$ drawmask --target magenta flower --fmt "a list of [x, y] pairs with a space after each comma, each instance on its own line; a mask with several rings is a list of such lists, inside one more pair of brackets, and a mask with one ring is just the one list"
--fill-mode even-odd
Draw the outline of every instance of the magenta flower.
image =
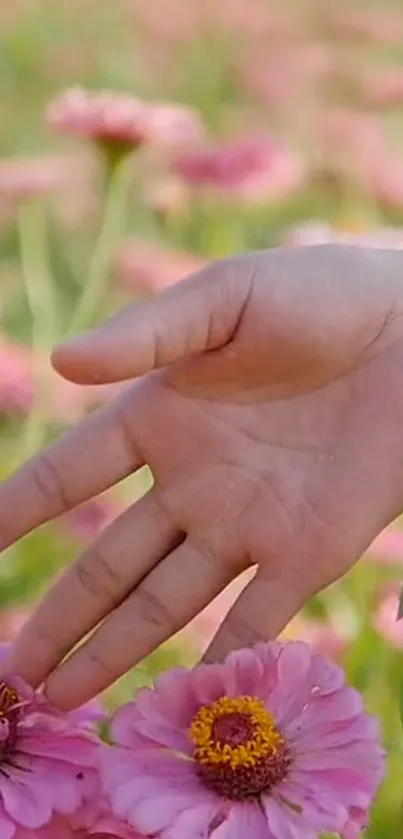
[[355, 839], [366, 822], [369, 808], [384, 772], [384, 754], [380, 746], [377, 722], [363, 712], [360, 694], [344, 684], [342, 670], [301, 642], [281, 643], [275, 642], [231, 654], [222, 665], [202, 665], [189, 672], [178, 668], [162, 676], [154, 689], [144, 689], [133, 702], [117, 710], [110, 727], [116, 744], [103, 759], [103, 781], [115, 814], [146, 834], [158, 834], [164, 839], [191, 839], [196, 836], [218, 839], [314, 839], [323, 832], [337, 833], [345, 839]]
[[[73, 717], [59, 713], [50, 707], [41, 695], [36, 693], [19, 678], [2, 674], [0, 685], [0, 834], [3, 839], [14, 839], [18, 828], [36, 829], [49, 823], [55, 813], [70, 815], [77, 811], [84, 799], [90, 796], [97, 779], [97, 767], [102, 746], [87, 729], [89, 721], [84, 712], [78, 724]], [[3, 658], [4, 646], [1, 651]]]

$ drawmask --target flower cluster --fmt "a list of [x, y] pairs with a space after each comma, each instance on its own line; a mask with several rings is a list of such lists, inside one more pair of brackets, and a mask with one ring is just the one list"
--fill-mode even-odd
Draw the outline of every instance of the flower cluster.
[[190, 671], [176, 668], [162, 675], [153, 689], [143, 689], [134, 700], [118, 709], [109, 722], [109, 744], [103, 743], [95, 731], [100, 720], [106, 721], [94, 702], [68, 714], [61, 714], [18, 678], [3, 674], [0, 686], [0, 829], [2, 839], [97, 839], [156, 837], [163, 839], [244, 839], [247, 835], [262, 839], [314, 839], [326, 830], [346, 839], [356, 839], [367, 821], [369, 809], [383, 775], [384, 759], [376, 721], [363, 711], [359, 693], [344, 684], [343, 671], [302, 642], [272, 642], [231, 654], [223, 664], [201, 665]]

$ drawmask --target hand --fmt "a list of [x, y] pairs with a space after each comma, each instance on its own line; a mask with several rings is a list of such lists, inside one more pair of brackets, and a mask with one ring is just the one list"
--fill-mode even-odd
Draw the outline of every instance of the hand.
[[[262, 252], [218, 263], [153, 300], [131, 306], [93, 333], [79, 337], [54, 351], [54, 365], [65, 377], [84, 384], [137, 378], [114, 403], [89, 417], [24, 466], [0, 487], [0, 531], [3, 548], [26, 532], [109, 487], [147, 462], [156, 480], [152, 489], [114, 522], [50, 590], [17, 639], [11, 664], [34, 685], [45, 680], [48, 699], [63, 708], [71, 708], [100, 691], [190, 620], [233, 578], [252, 565], [257, 572], [230, 612], [208, 652], [209, 659], [222, 657], [232, 648], [277, 635], [310, 596], [345, 573], [381, 529], [399, 513], [403, 505], [403, 347], [402, 254], [332, 245], [298, 250]], [[92, 628], [99, 627], [59, 668], [59, 663]]]

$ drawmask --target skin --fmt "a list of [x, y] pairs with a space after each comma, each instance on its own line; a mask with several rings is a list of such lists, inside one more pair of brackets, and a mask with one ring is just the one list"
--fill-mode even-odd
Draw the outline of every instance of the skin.
[[[257, 570], [222, 625], [207, 654], [207, 660], [220, 659], [233, 648], [276, 636], [311, 596], [344, 574], [381, 530], [403, 510], [403, 255], [393, 252], [335, 246], [309, 248], [258, 252], [216, 264], [149, 301], [130, 306], [103, 326], [54, 350], [53, 364], [64, 377], [83, 384], [132, 380], [115, 402], [86, 419], [22, 467], [0, 487], [0, 548], [5, 548], [27, 532], [118, 482], [147, 462], [156, 480], [152, 489], [118, 518], [54, 584], [17, 638], [9, 664], [34, 685], [44, 682], [48, 698], [63, 709], [72, 708], [100, 691], [184, 625], [243, 570], [253, 565]], [[86, 636], [86, 640], [71, 654], [73, 647]]]

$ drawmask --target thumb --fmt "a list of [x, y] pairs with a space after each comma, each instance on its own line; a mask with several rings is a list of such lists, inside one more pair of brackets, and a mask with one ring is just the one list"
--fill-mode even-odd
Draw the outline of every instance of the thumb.
[[66, 378], [81, 384], [97, 384], [121, 381], [139, 376], [192, 355], [219, 348], [229, 342], [235, 333], [244, 307], [249, 295], [253, 276], [253, 266], [245, 264], [245, 259], [239, 258], [215, 263], [193, 276], [169, 288], [152, 299], [129, 305], [98, 328], [73, 338], [55, 348], [52, 355], [52, 362], [57, 371]]

